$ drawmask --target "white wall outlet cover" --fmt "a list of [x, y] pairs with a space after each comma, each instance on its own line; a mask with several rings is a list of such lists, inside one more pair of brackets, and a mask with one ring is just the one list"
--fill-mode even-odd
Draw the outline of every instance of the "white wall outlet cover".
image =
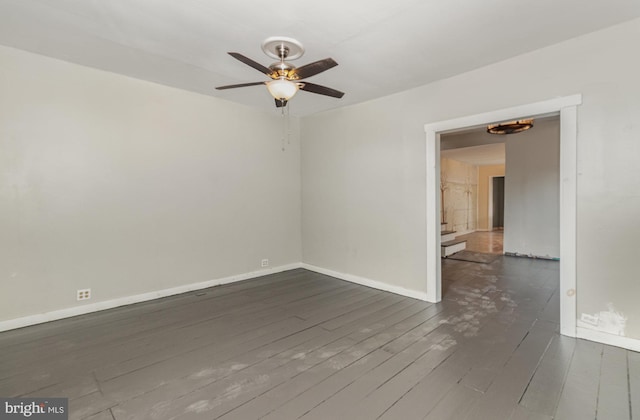
[[83, 300], [87, 300], [91, 298], [91, 289], [78, 289], [77, 292], [77, 299], [78, 301]]

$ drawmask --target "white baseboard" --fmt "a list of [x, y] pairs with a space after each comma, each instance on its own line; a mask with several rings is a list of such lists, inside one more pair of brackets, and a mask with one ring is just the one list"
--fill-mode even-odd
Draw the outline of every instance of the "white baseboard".
[[301, 267], [305, 269], [354, 283], [381, 290], [416, 299], [427, 301], [427, 296], [426, 292], [421, 292], [404, 288], [386, 283], [354, 275], [342, 273], [308, 264], [302, 263]]
[[172, 288], [119, 298], [111, 300], [99, 302], [42, 313], [4, 321], [0, 321], [0, 332], [42, 323], [85, 314], [161, 298], [216, 286], [250, 279], [262, 276], [281, 272], [303, 267], [301, 263], [293, 263], [285, 265], [251, 272], [207, 281], [179, 286]]
[[508, 256], [524, 258], [539, 259], [555, 261], [559, 261], [561, 259], [558, 257], [552, 257], [547, 255], [545, 256], [521, 253], [517, 252], [503, 251], [503, 255]]
[[640, 340], [611, 334], [586, 328], [582, 327], [577, 327], [576, 329], [577, 337], [580, 338], [605, 344], [623, 348], [633, 351], [640, 352]]
[[[427, 302], [427, 294], [425, 293], [354, 275], [339, 272], [304, 263], [293, 263], [285, 265], [217, 279], [175, 287], [167, 289], [74, 307], [2, 321], [0, 321], [0, 332], [90, 313], [142, 302], [203, 289], [219, 285], [227, 284], [294, 269], [301, 268], [347, 281]], [[640, 352], [640, 340], [611, 334], [582, 327], [576, 327], [577, 337], [588, 340]]]

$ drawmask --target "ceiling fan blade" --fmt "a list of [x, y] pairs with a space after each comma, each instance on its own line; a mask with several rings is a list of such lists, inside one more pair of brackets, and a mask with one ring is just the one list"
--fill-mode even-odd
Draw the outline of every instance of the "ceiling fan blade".
[[299, 89], [308, 92], [329, 96], [337, 98], [342, 98], [344, 95], [344, 93], [334, 89], [320, 85], [315, 84], [306, 82], [299, 82]]
[[271, 76], [272, 70], [249, 58], [239, 53], [233, 52], [228, 52], [228, 54], [240, 61], [261, 72], [267, 75]]
[[325, 71], [338, 65], [332, 58], [327, 58], [322, 60], [316, 61], [300, 67], [294, 70], [295, 73], [298, 77], [298, 79], [304, 79], [318, 74]]
[[281, 99], [275, 99], [275, 103], [277, 108], [285, 107], [287, 104], [287, 100]]
[[266, 83], [264, 82], [250, 82], [252, 83], [247, 83], [230, 85], [220, 86], [214, 89], [221, 90], [244, 87], [260, 85], [264, 85]]

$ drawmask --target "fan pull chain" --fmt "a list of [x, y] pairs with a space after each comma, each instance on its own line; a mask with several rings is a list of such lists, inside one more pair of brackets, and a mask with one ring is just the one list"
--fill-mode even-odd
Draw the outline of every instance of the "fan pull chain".
[[284, 153], [285, 149], [285, 139], [287, 132], [287, 123], [286, 119], [285, 110], [286, 106], [281, 107], [282, 124], [282, 136], [281, 140], [282, 142], [281, 149]]
[[[285, 145], [285, 140], [286, 138], [286, 143], [290, 145], [290, 138], [291, 134], [290, 129], [290, 115], [289, 104], [281, 108], [281, 113], [283, 122], [282, 135], [282, 149], [283, 153], [286, 150]], [[284, 111], [286, 107], [286, 112]]]
[[291, 143], [290, 141], [291, 137], [291, 133], [290, 114], [290, 104], [288, 104], [286, 108], [287, 108], [287, 144], [290, 145]]

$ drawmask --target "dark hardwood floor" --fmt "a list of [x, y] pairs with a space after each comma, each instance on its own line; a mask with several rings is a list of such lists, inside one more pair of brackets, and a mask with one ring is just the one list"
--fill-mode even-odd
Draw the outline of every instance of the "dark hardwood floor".
[[0, 396], [69, 397], [71, 419], [378, 419], [631, 419], [631, 412], [640, 413], [640, 355], [625, 350], [558, 335], [558, 262], [502, 257], [490, 265], [450, 260], [443, 260], [446, 296], [440, 304], [431, 304], [364, 287], [300, 269], [252, 280], [8, 332], [0, 333]]

